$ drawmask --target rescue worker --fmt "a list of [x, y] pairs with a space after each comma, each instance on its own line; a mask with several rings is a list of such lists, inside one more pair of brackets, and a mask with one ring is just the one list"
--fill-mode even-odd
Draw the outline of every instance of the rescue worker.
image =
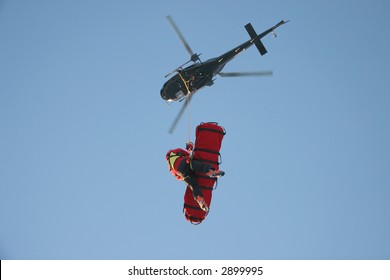
[[191, 189], [195, 200], [203, 211], [208, 212], [209, 210], [208, 206], [203, 197], [201, 189], [196, 180], [196, 173], [204, 173], [208, 176], [214, 178], [222, 176], [225, 174], [223, 171], [219, 171], [215, 170], [212, 166], [203, 162], [192, 158], [192, 153], [194, 149], [194, 144], [190, 142], [186, 144], [186, 150], [179, 148], [172, 150], [168, 151], [166, 155], [166, 159], [168, 164], [168, 167], [171, 172], [177, 179], [185, 182]]

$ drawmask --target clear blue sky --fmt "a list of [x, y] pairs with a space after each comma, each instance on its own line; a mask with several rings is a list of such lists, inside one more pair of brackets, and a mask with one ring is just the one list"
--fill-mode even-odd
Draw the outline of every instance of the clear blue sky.
[[[1, 0], [0, 8], [0, 259], [390, 259], [390, 61], [390, 5], [388, 1], [202, 1], [101, 1]], [[184, 184], [175, 180], [168, 171], [164, 157], [168, 148], [183, 147], [188, 138], [187, 119], [183, 118], [173, 135], [168, 134], [168, 129], [181, 104], [168, 105], [160, 98], [160, 89], [165, 81], [164, 75], [188, 59], [188, 55], [165, 18], [169, 14], [173, 17], [194, 51], [201, 53], [204, 60], [221, 54], [249, 39], [243, 25], [251, 22], [258, 34], [285, 18], [292, 21], [277, 30], [279, 37], [267, 36], [263, 41], [269, 52], [262, 58], [253, 46], [226, 66], [226, 71], [274, 70], [273, 77], [251, 78], [217, 78], [214, 86], [198, 91], [191, 104], [191, 128], [193, 141], [196, 124], [206, 121], [217, 121], [228, 130], [221, 149], [223, 161], [221, 167], [226, 173], [215, 192], [209, 216], [200, 226], [192, 226], [182, 215]]]

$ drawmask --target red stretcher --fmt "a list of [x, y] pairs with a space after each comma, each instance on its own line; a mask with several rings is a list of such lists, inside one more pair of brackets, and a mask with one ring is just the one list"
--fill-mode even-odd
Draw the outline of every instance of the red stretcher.
[[[220, 151], [223, 138], [226, 133], [225, 129], [214, 122], [208, 122], [206, 123], [202, 123], [196, 127], [196, 133], [195, 148], [193, 154], [194, 159], [203, 161], [214, 167], [218, 171], [221, 163], [221, 158]], [[193, 198], [192, 190], [187, 186], [184, 197], [184, 206], [183, 211], [186, 219], [194, 224], [200, 224], [205, 218], [208, 213], [205, 212], [200, 208], [198, 203]], [[205, 201], [210, 208], [212, 197], [212, 192], [215, 188], [217, 178], [213, 178], [209, 177], [204, 174], [198, 173], [196, 177], [197, 183], [200, 185]]]

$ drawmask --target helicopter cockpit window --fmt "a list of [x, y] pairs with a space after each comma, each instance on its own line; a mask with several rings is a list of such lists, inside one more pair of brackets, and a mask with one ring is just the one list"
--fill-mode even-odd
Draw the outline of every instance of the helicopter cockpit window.
[[181, 99], [185, 96], [183, 91], [181, 90], [177, 92], [176, 95], [176, 100], [180, 100]]

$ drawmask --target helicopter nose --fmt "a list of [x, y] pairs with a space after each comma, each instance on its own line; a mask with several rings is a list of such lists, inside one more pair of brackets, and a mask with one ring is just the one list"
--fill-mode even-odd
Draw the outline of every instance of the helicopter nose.
[[162, 88], [160, 92], [160, 94], [162, 98], [162, 99], [167, 100], [167, 98], [164, 88]]

